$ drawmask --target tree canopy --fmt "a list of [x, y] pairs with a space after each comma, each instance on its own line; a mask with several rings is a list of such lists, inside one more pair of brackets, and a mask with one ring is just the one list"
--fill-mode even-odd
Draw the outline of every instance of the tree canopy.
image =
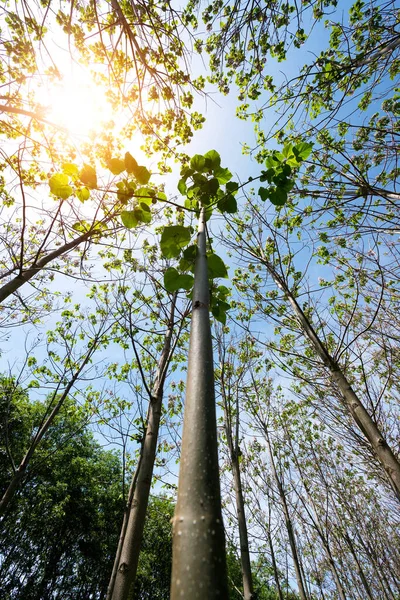
[[[8, 2], [0, 8], [0, 220], [0, 327], [1, 354], [0, 405], [0, 566], [3, 598], [106, 598], [169, 598], [172, 543], [175, 569], [194, 564], [218, 537], [219, 551], [210, 550], [212, 568], [224, 580], [226, 538], [227, 575], [222, 594], [234, 598], [325, 600], [356, 598], [396, 600], [400, 593], [398, 506], [400, 498], [399, 395], [399, 218], [400, 10], [394, 0], [229, 2], [112, 0]], [[172, 575], [171, 600], [176, 600], [183, 578]], [[196, 455], [189, 479], [183, 473]]]

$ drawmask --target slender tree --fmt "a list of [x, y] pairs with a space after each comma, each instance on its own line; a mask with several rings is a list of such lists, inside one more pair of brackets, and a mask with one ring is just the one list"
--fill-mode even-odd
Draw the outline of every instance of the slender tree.
[[[179, 339], [179, 330], [176, 323], [176, 306], [177, 296], [175, 292], [170, 302], [170, 313], [167, 321], [163, 347], [158, 363], [156, 376], [151, 390], [148, 388], [142, 368], [143, 384], [149, 395], [149, 405], [137, 467], [130, 486], [115, 562], [107, 593], [107, 597], [114, 600], [124, 600], [128, 598], [129, 592], [136, 575], [147, 507], [150, 491], [158, 441], [158, 434], [161, 416], [164, 386], [174, 349], [174, 332]], [[132, 339], [133, 347], [136, 353], [135, 340]]]
[[221, 330], [217, 335], [219, 366], [216, 376], [221, 396], [221, 402], [224, 413], [224, 428], [233, 478], [240, 545], [240, 556], [242, 572], [244, 600], [250, 600], [254, 599], [254, 590], [250, 554], [245, 505], [240, 464], [241, 451], [240, 446], [240, 406], [239, 402], [241, 381], [246, 367], [246, 357], [244, 351], [239, 354], [239, 359], [242, 364], [235, 369], [235, 352], [232, 347], [233, 341], [229, 344]]
[[212, 341], [209, 317], [209, 284], [207, 264], [205, 209], [200, 212], [193, 298], [193, 310], [191, 327], [185, 408], [177, 505], [173, 521], [173, 559], [171, 589], [171, 600], [184, 597], [195, 597], [228, 599], [228, 591], [226, 573], [225, 540], [221, 509], [216, 423]]

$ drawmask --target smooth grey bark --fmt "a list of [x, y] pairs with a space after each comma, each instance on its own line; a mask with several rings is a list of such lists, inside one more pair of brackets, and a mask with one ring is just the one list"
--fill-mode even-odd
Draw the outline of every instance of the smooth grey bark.
[[261, 254], [252, 254], [256, 258], [262, 261], [278, 287], [284, 294], [301, 326], [306, 336], [309, 340], [325, 366], [329, 371], [334, 382], [338, 386], [346, 406], [358, 427], [365, 436], [383, 467], [398, 500], [400, 501], [400, 463], [386, 441], [383, 435], [373, 420], [350, 384], [339, 364], [329, 353], [325, 346], [315, 331], [310, 321], [303, 311], [284, 280], [277, 272], [273, 266], [264, 255], [261, 248]]
[[235, 439], [233, 439], [232, 428], [232, 417], [226, 392], [224, 361], [222, 359], [221, 370], [221, 392], [224, 414], [224, 427], [226, 435], [233, 477], [239, 533], [241, 566], [243, 585], [243, 592], [244, 600], [252, 600], [254, 597], [254, 590], [249, 549], [248, 535], [242, 484], [239, 459], [240, 452], [239, 443], [239, 411], [238, 400], [236, 404], [236, 416]]
[[224, 529], [222, 519], [219, 473], [212, 346], [209, 312], [209, 287], [206, 252], [205, 213], [202, 208], [199, 221], [196, 264], [188, 364], [188, 368], [177, 504], [173, 520], [173, 556], [172, 563], [171, 600], [206, 600], [228, 600], [228, 594]]
[[36, 449], [57, 415], [84, 368], [90, 360], [98, 345], [94, 343], [90, 348], [79, 367], [74, 373], [51, 412], [38, 429], [36, 433], [32, 438], [30, 445], [14, 474], [0, 501], [0, 515], [2, 515], [6, 510], [20, 484], [24, 477], [29, 464]]
[[165, 379], [172, 354], [172, 339], [174, 328], [176, 293], [171, 302], [171, 309], [162, 352], [159, 360], [157, 372], [151, 395], [147, 416], [147, 425], [142, 445], [140, 460], [130, 490], [114, 565], [107, 593], [107, 599], [118, 600], [126, 600], [128, 596], [136, 575], [150, 490], [157, 447]]

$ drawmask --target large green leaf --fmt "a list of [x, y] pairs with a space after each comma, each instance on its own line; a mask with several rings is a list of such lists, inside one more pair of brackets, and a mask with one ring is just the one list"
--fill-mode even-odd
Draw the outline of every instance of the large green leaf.
[[198, 250], [197, 245], [191, 245], [183, 250], [183, 255], [180, 261], [179, 266], [182, 271], [190, 270], [190, 271], [194, 272], [195, 262]]
[[128, 228], [136, 227], [140, 223], [150, 223], [152, 217], [150, 209], [148, 205], [142, 202], [138, 205], [131, 211], [121, 211], [121, 218], [124, 225]]
[[137, 226], [139, 222], [136, 214], [134, 210], [132, 211], [122, 211], [121, 214], [121, 219], [125, 227], [129, 229]]
[[69, 178], [67, 174], [61, 173], [57, 173], [52, 176], [49, 180], [49, 184], [51, 193], [58, 197], [62, 199], [66, 199], [71, 196], [73, 192], [73, 188], [69, 184]]
[[148, 182], [151, 176], [151, 174], [146, 167], [142, 166], [138, 166], [135, 172], [134, 171], [134, 175], [138, 182], [142, 185], [146, 185]]
[[150, 223], [152, 217], [151, 212], [149, 206], [145, 202], [141, 202], [139, 206], [134, 209], [135, 213], [137, 214], [137, 218], [144, 223]]
[[228, 274], [226, 266], [222, 259], [218, 255], [211, 253], [207, 255], [208, 271], [208, 275], [210, 279], [219, 278], [227, 278]]
[[180, 290], [178, 289], [183, 289], [187, 291], [193, 287], [194, 281], [194, 277], [190, 275], [184, 274], [179, 274], [176, 268], [171, 267], [165, 271], [164, 278], [164, 285], [168, 292], [174, 292]]
[[230, 305], [222, 300], [216, 299], [211, 301], [211, 311], [214, 317], [220, 322], [224, 325], [226, 325], [226, 312], [230, 309]]
[[117, 175], [121, 173], [126, 170], [125, 160], [124, 162], [123, 160], [116, 158], [112, 158], [108, 163], [108, 167], [112, 174]]
[[195, 171], [203, 171], [206, 165], [206, 161], [204, 157], [204, 156], [197, 154], [192, 157], [192, 158], [190, 162], [190, 168]]
[[77, 191], [75, 192], [78, 199], [82, 202], [84, 202], [89, 199], [90, 195], [90, 192], [88, 188], [86, 187], [82, 187], [75, 190]]
[[80, 179], [82, 183], [91, 189], [97, 188], [97, 177], [95, 169], [91, 166], [86, 164], [84, 164], [84, 166], [80, 173]]
[[191, 231], [189, 228], [179, 225], [164, 227], [161, 237], [160, 246], [162, 254], [165, 258], [174, 258], [178, 256], [182, 248], [183, 248], [189, 244], [191, 237]]
[[284, 189], [280, 188], [276, 188], [269, 191], [269, 198], [272, 204], [276, 206], [283, 206], [287, 201], [288, 197], [287, 193]]
[[138, 164], [137, 162], [132, 155], [128, 152], [125, 155], [125, 167], [126, 171], [130, 174], [134, 173], [137, 168], [138, 168]]
[[206, 160], [206, 165], [211, 167], [211, 171], [221, 166], [221, 160], [220, 156], [218, 152], [214, 150], [211, 150], [204, 154], [205, 162]]
[[231, 179], [232, 177], [232, 173], [226, 168], [218, 167], [220, 168], [215, 169], [214, 171], [214, 175], [217, 179], [221, 185], [228, 183]]
[[303, 161], [307, 159], [311, 153], [313, 147], [312, 143], [302, 142], [298, 144], [296, 144], [293, 148], [293, 154], [301, 161]]
[[135, 197], [139, 198], [141, 203], [145, 203], [149, 206], [152, 204], [153, 200], [156, 195], [156, 191], [154, 189], [147, 187], [142, 187], [135, 191]]
[[145, 166], [139, 166], [137, 162], [129, 152], [125, 153], [124, 167], [128, 173], [134, 175], [139, 184], [143, 185], [147, 184], [151, 176], [151, 174]]
[[237, 202], [233, 195], [231, 194], [227, 194], [229, 195], [225, 195], [218, 203], [217, 206], [221, 213], [236, 213], [237, 211]]
[[232, 193], [230, 194], [235, 195], [237, 192], [239, 187], [238, 183], [234, 181], [231, 181], [226, 184], [226, 191]]

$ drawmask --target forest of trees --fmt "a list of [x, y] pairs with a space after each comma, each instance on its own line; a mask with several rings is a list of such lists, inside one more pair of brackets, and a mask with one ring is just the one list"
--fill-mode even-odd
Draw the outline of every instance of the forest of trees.
[[185, 598], [247, 600], [400, 600], [400, 286], [398, 157], [400, 150], [400, 8], [395, 1], [292, 0], [183, 2], [132, 0], [8, 0], [0, 6], [0, 355], [0, 600], [117, 600]]

